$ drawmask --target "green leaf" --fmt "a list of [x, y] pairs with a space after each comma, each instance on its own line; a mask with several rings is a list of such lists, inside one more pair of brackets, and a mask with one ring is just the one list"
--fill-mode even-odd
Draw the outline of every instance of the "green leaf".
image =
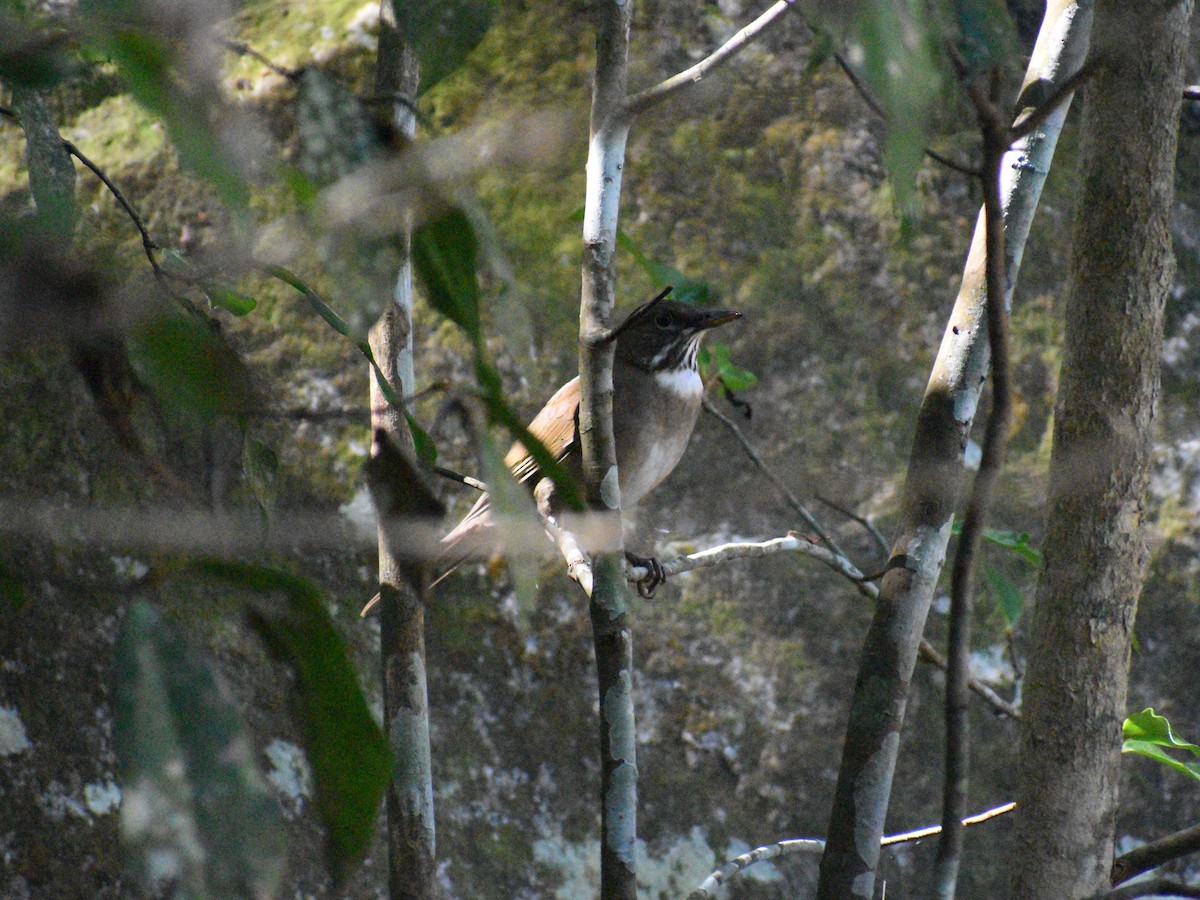
[[892, 184], [898, 208], [904, 213], [913, 205], [916, 174], [922, 164], [930, 112], [939, 92], [940, 77], [923, 0], [868, 0], [863, 6], [856, 33], [865, 57], [864, 74], [888, 117], [883, 162]]
[[420, 62], [420, 93], [424, 93], [460, 66], [469, 54], [482, 40], [490, 26], [498, 4], [493, 0], [408, 0], [395, 5], [400, 32], [413, 48]]
[[436, 445], [429, 434], [409, 412], [405, 411], [405, 416], [412, 438], [415, 452], [418, 460], [427, 467], [432, 467], [437, 463], [438, 453]]
[[832, 34], [826, 29], [814, 27], [812, 40], [809, 47], [809, 57], [805, 69], [805, 74], [811, 77], [828, 59], [832, 58], [835, 47]]
[[982, 569], [982, 573], [990, 591], [996, 599], [1006, 624], [1010, 628], [1014, 626], [1023, 612], [1023, 598], [1015, 583], [994, 567], [985, 563]]
[[710, 346], [702, 348], [699, 361], [706, 380], [715, 374], [727, 390], [734, 392], [744, 391], [756, 384], [758, 380], [755, 374], [739, 367], [732, 362], [730, 348], [723, 343], [713, 342]]
[[388, 403], [396, 409], [404, 409], [404, 403], [395, 393], [374, 357], [369, 342], [357, 334], [350, 324], [345, 321], [321, 296], [299, 277], [282, 266], [274, 265], [267, 265], [262, 268], [266, 273], [290, 285], [304, 296], [311, 306], [335, 331], [351, 340], [374, 369], [380, 389]]
[[[1122, 751], [1140, 754], [1156, 760], [1185, 775], [1200, 780], [1200, 746], [1178, 739], [1166, 717], [1157, 715], [1152, 708], [1148, 708], [1127, 718], [1123, 724], [1122, 731], [1124, 739]], [[1189, 761], [1180, 760], [1169, 754], [1167, 749], [1185, 751], [1198, 759]]]
[[646, 272], [657, 287], [663, 288], [669, 285], [673, 287], [671, 299], [696, 305], [705, 305], [713, 302], [714, 294], [711, 288], [706, 282], [690, 279], [674, 267], [650, 258], [636, 242], [619, 227], [617, 237], [617, 245], [631, 254], [635, 260]]
[[257, 300], [230, 288], [214, 283], [209, 283], [202, 286], [203, 291], [213, 305], [224, 309], [239, 317], [247, 314], [255, 309], [257, 305]]
[[173, 71], [173, 52], [165, 43], [144, 32], [103, 21], [101, 12], [101, 25], [88, 33], [100, 48], [117, 64], [123, 82], [135, 99], [163, 121], [182, 161], [198, 175], [211, 183], [228, 206], [241, 210], [248, 203], [249, 191], [230, 155], [221, 144], [217, 130], [211, 127], [207, 111], [198, 100], [176, 89]]
[[160, 893], [164, 860], [174, 872], [176, 896], [246, 897], [275, 896], [281, 883], [287, 857], [285, 836], [277, 802], [268, 791], [254, 764], [251, 741], [233, 701], [223, 693], [206, 659], [183, 634], [163, 620], [152, 606], [141, 601], [130, 606], [118, 640], [115, 658], [113, 743], [118, 757], [123, 794], [121, 828], [133, 869], [149, 895]]
[[[483, 434], [480, 443], [481, 466], [488, 489], [489, 502], [497, 521], [503, 522], [506, 536], [510, 530], [527, 533], [535, 540], [541, 535], [543, 528], [530, 493], [516, 481], [504, 461], [504, 456], [489, 435]], [[537, 558], [527, 553], [513, 553], [508, 556], [508, 566], [519, 611], [525, 614], [533, 610], [540, 564]]]
[[477, 242], [470, 220], [463, 211], [456, 208], [424, 223], [412, 235], [412, 249], [414, 266], [425, 287], [432, 306], [464, 330], [478, 348], [482, 341], [479, 285], [476, 274]]
[[177, 409], [194, 413], [206, 420], [222, 415], [242, 415], [250, 406], [249, 377], [241, 361], [212, 324], [190, 316], [168, 315], [142, 322], [133, 333], [130, 345], [131, 355], [140, 375], [160, 398]]
[[390, 754], [385, 737], [369, 711], [344, 643], [331, 621], [319, 590], [307, 580], [276, 569], [238, 562], [210, 560], [196, 564], [196, 570], [258, 593], [281, 593], [287, 601], [284, 606], [254, 606], [249, 609], [250, 622], [273, 654], [295, 672], [299, 714], [305, 735], [305, 751], [313, 772], [317, 807], [328, 834], [330, 865], [335, 877], [342, 878], [365, 852], [371, 840], [379, 804], [390, 777]]

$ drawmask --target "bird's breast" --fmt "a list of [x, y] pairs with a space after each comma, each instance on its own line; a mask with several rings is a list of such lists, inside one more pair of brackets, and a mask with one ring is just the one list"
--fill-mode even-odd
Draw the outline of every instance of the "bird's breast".
[[616, 395], [614, 399], [614, 427], [623, 507], [632, 507], [671, 473], [685, 451], [697, 418], [704, 387], [696, 370], [677, 370], [667, 373], [651, 374], [627, 371], [616, 379]]

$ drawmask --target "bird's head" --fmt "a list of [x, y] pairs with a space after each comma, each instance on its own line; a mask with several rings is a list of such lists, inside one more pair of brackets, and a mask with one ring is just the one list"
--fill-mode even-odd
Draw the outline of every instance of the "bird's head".
[[636, 308], [616, 330], [616, 344], [615, 353], [618, 360], [648, 372], [657, 372], [696, 368], [696, 355], [703, 335], [707, 330], [742, 317], [739, 312], [706, 310], [680, 302], [660, 298]]

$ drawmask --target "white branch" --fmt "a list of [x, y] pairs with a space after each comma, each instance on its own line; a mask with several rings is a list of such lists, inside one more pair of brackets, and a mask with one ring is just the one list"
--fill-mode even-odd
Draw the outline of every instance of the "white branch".
[[643, 112], [678, 92], [701, 81], [705, 75], [721, 66], [752, 42], [790, 7], [795, 0], [779, 0], [752, 22], [740, 30], [713, 53], [693, 66], [659, 83], [628, 98], [624, 105], [625, 114], [631, 118]]
[[[717, 565], [736, 559], [759, 558], [783, 552], [797, 552], [816, 558], [851, 580], [862, 584], [863, 573], [846, 558], [793, 533], [786, 536], [759, 542], [742, 542], [725, 544], [666, 561], [662, 563], [664, 573], [669, 577], [694, 569]], [[626, 566], [626, 575], [631, 582], [636, 582], [650, 575], [647, 568], [639, 566]]]
[[[712, 873], [689, 895], [688, 900], [707, 900], [728, 879], [757, 862], [795, 853], [822, 853], [825, 847], [825, 841], [819, 839], [797, 838], [759, 847], [726, 863]], [[904, 833], [885, 837], [881, 840], [881, 847], [916, 841], [939, 834], [942, 829], [940, 824]], [[964, 826], [975, 825], [1012, 811], [1017, 806], [1012, 801], [961, 820]]]

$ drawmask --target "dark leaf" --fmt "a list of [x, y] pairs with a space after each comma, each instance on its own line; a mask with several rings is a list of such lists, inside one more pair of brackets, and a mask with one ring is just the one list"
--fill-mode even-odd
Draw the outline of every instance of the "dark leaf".
[[342, 639], [331, 621], [320, 593], [308, 580], [277, 570], [245, 563], [211, 560], [196, 565], [199, 571], [256, 592], [282, 594], [287, 603], [282, 606], [251, 606], [250, 621], [272, 653], [296, 674], [298, 710], [305, 736], [305, 751], [313, 772], [317, 806], [328, 833], [330, 865], [335, 877], [343, 878], [368, 848], [382, 796], [390, 776], [390, 755], [384, 735], [370, 713]]
[[883, 159], [899, 209], [903, 212], [913, 205], [916, 174], [922, 164], [931, 108], [938, 95], [940, 75], [932, 47], [924, 4], [918, 0], [869, 0], [863, 5], [856, 34], [864, 54], [864, 75], [883, 107], [888, 120]]
[[1016, 50], [1015, 25], [1005, 3], [1000, 0], [956, 0], [951, 6], [954, 19], [954, 29], [958, 34], [957, 48], [967, 67], [967, 80], [1003, 64]]
[[459, 209], [452, 210], [423, 224], [413, 233], [412, 248], [414, 266], [425, 287], [432, 306], [464, 330], [477, 346], [482, 342], [479, 286], [476, 273], [477, 241], [468, 217]]
[[396, 5], [398, 24], [401, 32], [413, 48], [420, 62], [420, 92], [424, 93], [460, 66], [469, 54], [481, 41], [489, 28], [497, 7], [495, 0], [407, 0]]
[[156, 895], [168, 886], [176, 896], [267, 897], [277, 894], [288, 855], [277, 801], [269, 793], [254, 764], [251, 742], [234, 704], [220, 688], [206, 659], [189, 641], [144, 601], [130, 607], [116, 647], [113, 740], [119, 762], [123, 792], [121, 826], [133, 869], [149, 894]]
[[145, 321], [133, 332], [130, 346], [131, 356], [139, 374], [161, 400], [173, 408], [195, 413], [205, 420], [222, 415], [239, 415], [245, 413], [250, 405], [249, 376], [241, 361], [210, 323], [182, 315], [171, 315]]

